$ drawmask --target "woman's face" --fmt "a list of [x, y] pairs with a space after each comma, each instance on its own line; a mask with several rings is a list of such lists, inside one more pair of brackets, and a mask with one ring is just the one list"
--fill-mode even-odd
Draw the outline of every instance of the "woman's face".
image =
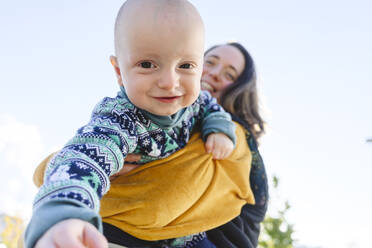
[[202, 72], [201, 86], [202, 90], [207, 90], [218, 100], [223, 90], [229, 85], [235, 82], [242, 72], [244, 70], [245, 62], [243, 54], [236, 47], [229, 45], [223, 45], [213, 49], [206, 54], [204, 59], [203, 74]]

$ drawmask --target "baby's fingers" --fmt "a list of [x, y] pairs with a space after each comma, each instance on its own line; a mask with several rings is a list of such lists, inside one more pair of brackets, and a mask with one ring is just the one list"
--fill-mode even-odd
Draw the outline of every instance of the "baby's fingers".
[[231, 154], [233, 150], [233, 147], [227, 147], [229, 148], [225, 148], [223, 153], [220, 158], [220, 159], [224, 159], [228, 158]]
[[213, 150], [211, 152], [213, 156], [213, 159], [221, 159], [223, 157], [223, 153], [224, 153], [222, 148], [219, 144], [215, 143], [217, 144], [214, 144]]
[[231, 142], [231, 144], [225, 143], [224, 145], [218, 144], [215, 145], [213, 153], [213, 158], [216, 159], [227, 159], [225, 158], [229, 157], [233, 150], [233, 146]]
[[215, 144], [214, 146], [215, 141], [213, 137], [211, 136], [210, 135], [207, 139], [207, 141], [205, 143], [205, 148], [207, 153], [213, 153], [214, 149]]
[[81, 248], [85, 248], [85, 247], [79, 239], [79, 234], [73, 235], [69, 232], [60, 228], [59, 229], [60, 225], [57, 224], [54, 226], [45, 233], [37, 242], [35, 246], [35, 248], [53, 248], [68, 247]]
[[85, 247], [92, 248], [104, 248], [108, 247], [108, 244], [106, 238], [93, 226], [89, 222], [85, 228], [83, 236], [83, 242], [85, 246]]
[[45, 237], [41, 237], [43, 238], [40, 238], [34, 247], [37, 248], [59, 248], [53, 243], [55, 242], [51, 239]]
[[68, 219], [60, 222], [51, 227], [37, 242], [35, 248], [61, 248], [65, 247], [78, 248], [107, 248], [108, 244], [105, 237], [91, 224], [87, 222], [77, 219]]
[[84, 245], [83, 244], [78, 238], [74, 237], [68, 237], [64, 235], [57, 235], [59, 236], [55, 237], [54, 246], [44, 246], [45, 248], [50, 247], [54, 247], [59, 248], [66, 247], [80, 248], [84, 248], [88, 247]]

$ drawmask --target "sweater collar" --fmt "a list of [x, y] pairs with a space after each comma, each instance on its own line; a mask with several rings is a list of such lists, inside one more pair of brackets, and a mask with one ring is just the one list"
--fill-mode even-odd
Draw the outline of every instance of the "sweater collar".
[[[172, 115], [164, 116], [162, 116], [151, 113], [136, 106], [144, 115], [145, 117], [149, 119], [156, 124], [161, 128], [171, 128], [175, 126], [182, 121], [184, 112], [186, 111], [186, 108], [184, 108]], [[130, 100], [126, 93], [124, 86], [120, 86], [120, 92], [123, 97], [124, 97], [131, 103], [135, 106]]]

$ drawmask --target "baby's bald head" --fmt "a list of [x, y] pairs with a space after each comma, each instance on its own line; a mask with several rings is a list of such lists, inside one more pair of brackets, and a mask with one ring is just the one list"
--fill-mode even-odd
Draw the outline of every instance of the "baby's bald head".
[[123, 86], [130, 101], [139, 108], [154, 114], [163, 116], [175, 114], [181, 109], [191, 105], [198, 98], [200, 91], [200, 82], [203, 66], [204, 40], [204, 27], [200, 16], [194, 7], [186, 0], [128, 0], [121, 8], [116, 19], [115, 32], [115, 56], [110, 57], [113, 64], [119, 85]]
[[201, 18], [198, 12], [193, 5], [186, 0], [127, 0], [120, 9], [117, 16], [115, 26], [115, 53], [119, 58], [120, 54], [125, 54], [130, 45], [129, 43], [134, 41], [137, 39], [143, 39], [143, 32], [151, 32], [155, 35], [160, 35], [160, 38], [164, 38], [184, 32], [185, 33], [192, 31], [194, 35], [198, 35], [202, 36], [202, 41], [204, 44], [204, 26]]

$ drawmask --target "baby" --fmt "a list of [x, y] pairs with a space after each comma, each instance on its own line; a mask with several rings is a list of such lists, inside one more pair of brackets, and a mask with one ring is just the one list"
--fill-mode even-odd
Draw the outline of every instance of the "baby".
[[43, 185], [35, 198], [33, 215], [27, 229], [25, 239], [26, 247], [72, 247], [76, 244], [90, 246], [93, 242], [100, 248], [105, 243], [104, 238], [95, 228], [101, 229], [102, 224], [98, 213], [100, 199], [109, 189], [110, 184], [109, 177], [120, 171], [128, 153], [141, 154], [141, 159], [136, 163], [141, 164], [166, 157], [184, 147], [188, 141], [192, 131], [200, 128], [207, 152], [212, 153], [214, 159], [223, 159], [230, 155], [233, 149], [235, 140], [234, 127], [230, 117], [207, 92], [200, 92], [200, 81], [203, 65], [204, 37], [204, 27], [200, 16], [194, 7], [185, 0], [128, 0], [121, 8], [117, 17], [115, 27], [115, 54], [110, 59], [116, 73], [121, 90], [115, 98], [106, 97], [95, 107], [90, 122], [78, 130], [77, 134], [66, 145], [50, 162], [46, 171]]

